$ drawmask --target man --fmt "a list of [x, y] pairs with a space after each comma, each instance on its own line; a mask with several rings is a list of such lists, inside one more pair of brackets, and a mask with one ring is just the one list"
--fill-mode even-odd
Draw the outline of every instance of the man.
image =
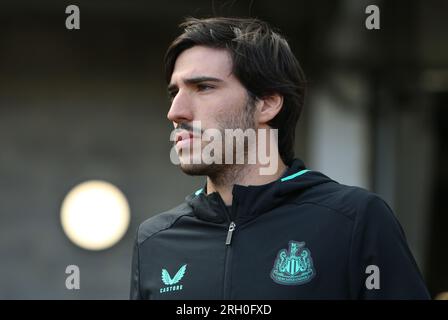
[[[168, 88], [172, 100], [168, 116], [176, 129], [172, 136], [181, 169], [188, 175], [206, 175], [206, 184], [203, 188], [187, 196], [185, 202], [175, 208], [152, 217], [140, 225], [136, 239], [132, 266], [131, 299], [427, 299], [429, 295], [399, 224], [388, 205], [376, 195], [360, 188], [341, 185], [321, 173], [306, 169], [302, 161], [293, 157], [295, 128], [304, 102], [305, 78], [285, 39], [263, 22], [255, 19], [214, 18], [206, 19], [191, 19], [181, 25], [185, 30], [169, 47], [165, 58]], [[269, 162], [259, 154], [269, 154]], [[217, 135], [205, 137], [208, 130]], [[226, 135], [227, 130], [233, 130], [234, 135]], [[236, 146], [231, 143], [239, 139], [240, 144]]]

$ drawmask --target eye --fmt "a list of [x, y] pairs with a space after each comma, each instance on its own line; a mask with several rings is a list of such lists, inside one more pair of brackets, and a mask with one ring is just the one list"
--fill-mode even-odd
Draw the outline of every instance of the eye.
[[170, 100], [173, 101], [178, 92], [178, 90], [170, 90], [169, 92], [168, 90], [168, 95]]
[[204, 84], [198, 84], [197, 87], [198, 91], [207, 91], [214, 88], [212, 85]]

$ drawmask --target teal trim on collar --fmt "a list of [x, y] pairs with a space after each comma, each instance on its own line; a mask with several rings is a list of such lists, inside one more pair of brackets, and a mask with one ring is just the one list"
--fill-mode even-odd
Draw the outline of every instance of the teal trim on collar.
[[[305, 169], [293, 174], [288, 176], [281, 179], [281, 183], [282, 182], [289, 180], [290, 180], [307, 172], [311, 170]], [[203, 187], [195, 192], [195, 196], [197, 196], [201, 193], [203, 192]]]
[[281, 179], [282, 182], [292, 179], [305, 173], [311, 170], [305, 169], [303, 170], [302, 170], [294, 174], [288, 176]]

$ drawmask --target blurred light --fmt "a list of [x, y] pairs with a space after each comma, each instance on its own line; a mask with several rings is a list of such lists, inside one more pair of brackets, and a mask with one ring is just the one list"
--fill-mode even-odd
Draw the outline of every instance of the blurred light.
[[108, 248], [117, 243], [125, 233], [129, 225], [130, 217], [130, 210], [126, 198], [120, 190], [112, 184], [102, 181], [87, 181], [76, 186], [68, 193], [62, 204], [61, 211], [61, 221], [63, 229], [67, 236], [72, 242], [81, 247], [90, 250], [100, 250]]
[[448, 300], [448, 292], [442, 292], [438, 294], [435, 298], [435, 300]]

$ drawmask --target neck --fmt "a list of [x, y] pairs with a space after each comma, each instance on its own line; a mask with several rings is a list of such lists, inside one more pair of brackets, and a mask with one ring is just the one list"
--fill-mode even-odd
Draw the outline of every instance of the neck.
[[260, 174], [260, 169], [266, 166], [259, 164], [233, 165], [226, 168], [216, 176], [207, 176], [207, 194], [218, 192], [226, 205], [231, 205], [233, 199], [232, 194], [233, 186], [236, 184], [244, 186], [255, 185], [264, 185], [279, 179], [283, 174], [287, 168], [279, 156], [279, 160], [277, 166], [272, 171], [271, 169], [272, 174], [266, 175]]

